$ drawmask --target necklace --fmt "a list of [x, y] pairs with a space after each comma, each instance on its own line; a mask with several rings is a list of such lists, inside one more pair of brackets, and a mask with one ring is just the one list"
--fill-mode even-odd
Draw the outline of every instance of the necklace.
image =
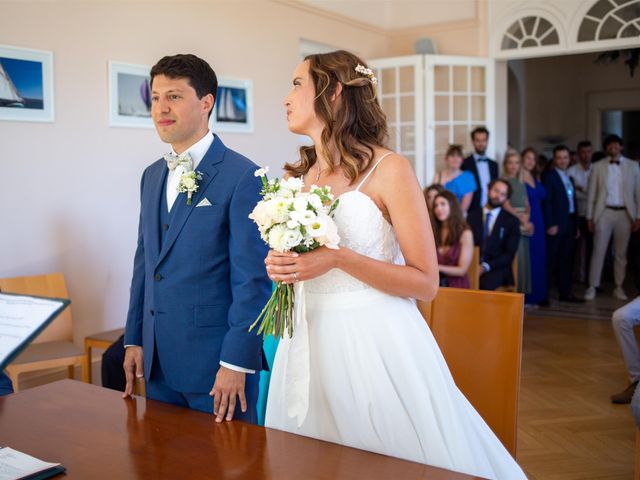
[[322, 169], [320, 169], [320, 164], [321, 163], [317, 162], [317, 172], [315, 182], [319, 181], [321, 173], [329, 169], [331, 167], [326, 167]]

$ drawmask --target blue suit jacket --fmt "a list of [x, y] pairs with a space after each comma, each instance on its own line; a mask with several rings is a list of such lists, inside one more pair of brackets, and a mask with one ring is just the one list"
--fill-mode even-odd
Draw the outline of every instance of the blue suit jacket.
[[[176, 211], [161, 246], [160, 220], [161, 196], [165, 195], [164, 182], [167, 172], [166, 162], [161, 158], [146, 169], [141, 180], [141, 207], [137, 248], [134, 263], [130, 302], [125, 332], [125, 345], [139, 345], [143, 346], [145, 378], [149, 379], [155, 349], [168, 385], [176, 391], [186, 393], [205, 393], [211, 390], [221, 360], [237, 366], [258, 371], [263, 367], [262, 338], [247, 330], [256, 318], [271, 294], [271, 283], [263, 266], [267, 248], [260, 238], [257, 228], [248, 216], [260, 198], [261, 180], [253, 175], [257, 167], [252, 161], [227, 148], [217, 136], [197, 168], [202, 174], [198, 190], [193, 196], [192, 205], [187, 205], [186, 193], [179, 194], [173, 207]], [[195, 207], [205, 196], [212, 206]]]

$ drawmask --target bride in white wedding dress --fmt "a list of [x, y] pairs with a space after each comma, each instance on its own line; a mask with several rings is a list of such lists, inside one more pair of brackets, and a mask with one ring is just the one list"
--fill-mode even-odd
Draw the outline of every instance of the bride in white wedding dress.
[[384, 148], [387, 134], [386, 120], [375, 98], [375, 78], [360, 59], [344, 51], [309, 56], [294, 72], [293, 87], [285, 101], [289, 130], [310, 136], [315, 146], [301, 148], [301, 161], [284, 167], [289, 175], [303, 176], [306, 184], [330, 185], [339, 202], [334, 216], [341, 238], [340, 250], [321, 249], [301, 255], [270, 252], [265, 262], [272, 279], [296, 284], [296, 325], [292, 339], [282, 338], [276, 354], [267, 402], [266, 426], [345, 445], [487, 478], [514, 480], [527, 477], [454, 383], [437, 344], [412, 299], [432, 300], [439, 284], [436, 251], [424, 198], [411, 166], [405, 158]]

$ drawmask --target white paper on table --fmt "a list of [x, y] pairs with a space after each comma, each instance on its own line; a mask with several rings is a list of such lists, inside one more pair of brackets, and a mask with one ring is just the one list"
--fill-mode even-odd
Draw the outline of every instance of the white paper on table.
[[0, 448], [0, 480], [13, 480], [21, 478], [59, 466], [59, 463], [48, 463], [18, 451], [12, 449], [8, 447]]
[[49, 299], [27, 296], [0, 293], [0, 368], [2, 368], [7, 360], [10, 360], [26, 346], [51, 321], [62, 311], [69, 302], [61, 299]]

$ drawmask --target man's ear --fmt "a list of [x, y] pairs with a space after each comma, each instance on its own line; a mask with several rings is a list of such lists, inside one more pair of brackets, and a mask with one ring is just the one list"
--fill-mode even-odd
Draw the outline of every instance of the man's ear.
[[337, 82], [335, 91], [332, 95], [331, 97], [331, 101], [334, 102], [341, 96], [343, 89], [342, 83], [341, 82]]
[[202, 97], [203, 103], [203, 108], [207, 113], [207, 115], [209, 111], [213, 109], [215, 101], [215, 97], [211, 94], [210, 93]]

